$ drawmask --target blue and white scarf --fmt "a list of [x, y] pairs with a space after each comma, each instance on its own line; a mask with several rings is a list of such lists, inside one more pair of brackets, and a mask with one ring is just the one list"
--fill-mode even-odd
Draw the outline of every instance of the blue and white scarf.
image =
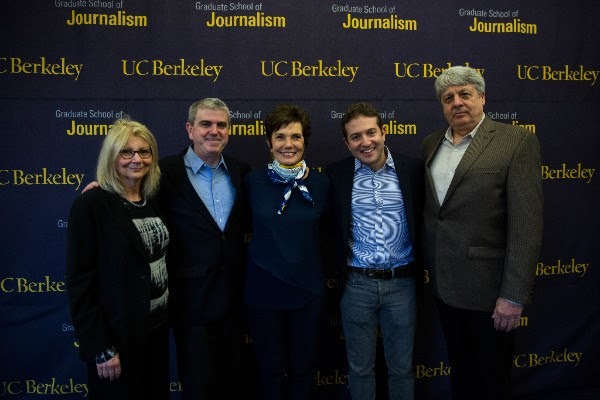
[[277, 213], [281, 215], [285, 208], [291, 196], [292, 190], [297, 187], [300, 191], [304, 199], [310, 203], [314, 204], [312, 197], [302, 179], [306, 173], [307, 167], [304, 160], [293, 166], [284, 166], [275, 160], [268, 165], [268, 175], [273, 183], [286, 185], [284, 190], [282, 202]]

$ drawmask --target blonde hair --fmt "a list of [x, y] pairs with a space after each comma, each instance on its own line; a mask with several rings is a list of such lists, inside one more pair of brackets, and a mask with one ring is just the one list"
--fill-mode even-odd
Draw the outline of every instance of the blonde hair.
[[146, 141], [150, 146], [152, 153], [152, 160], [148, 174], [143, 178], [141, 189], [144, 196], [150, 198], [156, 195], [159, 186], [160, 176], [160, 170], [158, 164], [158, 152], [156, 140], [153, 135], [145, 125], [125, 117], [116, 121], [109, 130], [103, 142], [98, 159], [97, 165], [96, 178], [101, 188], [108, 191], [124, 196], [125, 194], [125, 187], [122, 179], [118, 173], [116, 164], [120, 156], [120, 152], [125, 146], [131, 137], [138, 137]]

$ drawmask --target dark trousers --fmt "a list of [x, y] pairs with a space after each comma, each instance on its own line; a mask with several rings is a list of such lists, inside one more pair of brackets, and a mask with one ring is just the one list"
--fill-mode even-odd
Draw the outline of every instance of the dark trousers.
[[319, 297], [299, 309], [289, 310], [280, 310], [248, 306], [248, 322], [255, 349], [259, 367], [260, 385], [260, 400], [309, 400], [314, 381], [314, 362], [317, 346], [317, 339], [323, 308], [323, 299]]
[[452, 400], [511, 400], [511, 376], [512, 364], [515, 342], [515, 330], [509, 333], [497, 331], [493, 326], [492, 312], [485, 312], [468, 310], [452, 307], [439, 300], [437, 302], [442, 327], [446, 342], [451, 369], [450, 371]]
[[170, 395], [169, 386], [169, 347], [168, 326], [166, 325], [153, 330], [148, 335], [141, 337], [133, 337], [116, 344], [122, 370], [120, 378], [112, 381], [106, 378], [99, 378], [96, 367], [95, 360], [89, 360], [87, 364], [89, 395], [90, 400], [129, 400], [133, 399], [168, 400]]
[[174, 327], [174, 336], [177, 353], [178, 374], [182, 387], [182, 399], [187, 400], [236, 400], [240, 398], [240, 364], [240, 359], [242, 340], [241, 318], [237, 314], [215, 323], [190, 327]]

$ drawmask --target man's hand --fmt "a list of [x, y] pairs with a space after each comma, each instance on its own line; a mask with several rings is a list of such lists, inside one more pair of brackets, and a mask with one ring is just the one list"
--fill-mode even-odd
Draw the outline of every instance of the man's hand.
[[97, 181], [93, 181], [84, 187], [84, 188], [82, 192], [83, 193], [94, 188], [99, 187], [99, 185]]
[[503, 298], [498, 298], [496, 302], [496, 306], [492, 316], [495, 329], [500, 331], [509, 332], [519, 326], [520, 318], [523, 308], [523, 306], [509, 301]]

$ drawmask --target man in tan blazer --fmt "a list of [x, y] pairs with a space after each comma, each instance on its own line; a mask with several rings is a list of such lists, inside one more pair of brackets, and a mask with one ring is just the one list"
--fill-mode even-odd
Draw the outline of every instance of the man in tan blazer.
[[466, 67], [450, 67], [436, 79], [435, 89], [449, 127], [427, 136], [423, 143], [426, 197], [424, 211], [424, 238], [425, 264], [430, 270], [434, 293], [436, 297], [451, 366], [451, 387], [453, 399], [511, 399], [510, 381], [515, 335], [523, 308], [529, 301], [541, 243], [543, 199], [541, 185], [541, 160], [538, 140], [534, 134], [522, 128], [493, 121], [484, 115], [485, 85], [483, 77], [474, 69]]

